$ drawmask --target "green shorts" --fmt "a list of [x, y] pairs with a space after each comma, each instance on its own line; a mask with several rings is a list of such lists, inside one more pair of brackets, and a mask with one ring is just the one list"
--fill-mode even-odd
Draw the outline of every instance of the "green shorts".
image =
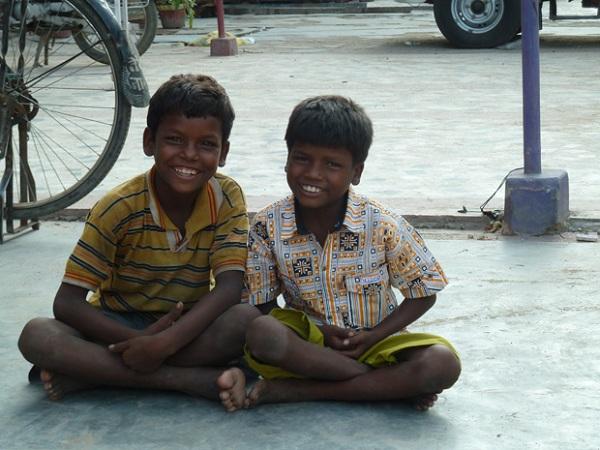
[[[358, 361], [375, 368], [395, 364], [397, 360], [395, 354], [402, 350], [438, 344], [446, 346], [459, 358], [458, 353], [448, 341], [440, 336], [424, 333], [407, 333], [390, 336], [380, 341], [359, 357]], [[275, 308], [269, 313], [297, 334], [303, 339], [320, 346], [324, 346], [324, 335], [315, 323], [303, 312], [291, 309], [283, 309]], [[285, 378], [304, 378], [304, 377], [274, 366], [262, 363], [254, 358], [246, 347], [244, 349], [245, 359], [249, 367], [266, 379]]]

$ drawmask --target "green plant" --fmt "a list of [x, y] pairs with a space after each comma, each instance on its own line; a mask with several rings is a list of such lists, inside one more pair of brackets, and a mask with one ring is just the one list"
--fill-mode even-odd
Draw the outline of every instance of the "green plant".
[[171, 9], [175, 10], [182, 9], [184, 10], [188, 21], [189, 28], [192, 28], [193, 20], [195, 16], [195, 12], [196, 0], [157, 0], [156, 2], [158, 9]]

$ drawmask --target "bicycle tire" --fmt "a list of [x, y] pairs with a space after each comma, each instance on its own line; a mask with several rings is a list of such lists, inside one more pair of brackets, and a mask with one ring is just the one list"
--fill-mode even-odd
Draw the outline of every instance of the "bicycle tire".
[[[83, 0], [37, 0], [28, 9], [52, 8], [53, 13], [27, 19], [27, 27], [13, 26], [0, 30], [12, 44], [23, 40], [24, 48], [10, 45], [2, 49], [2, 72], [11, 74], [0, 88], [3, 95], [10, 95], [31, 109], [29, 114], [20, 117], [21, 123], [26, 122], [28, 139], [19, 141], [16, 126], [12, 128], [11, 143], [16, 170], [14, 176], [15, 196], [10, 215], [15, 219], [30, 219], [42, 217], [63, 209], [81, 199], [97, 186], [116, 162], [125, 141], [131, 118], [131, 106], [123, 94], [121, 72], [122, 66], [117, 49], [101, 17]], [[90, 59], [74, 42], [74, 36], [85, 29], [96, 37], [94, 46], [101, 46], [108, 58], [108, 64], [104, 65]], [[40, 66], [39, 49], [44, 41], [44, 65]], [[24, 63], [21, 71], [18, 66], [19, 56]], [[24, 148], [30, 153], [25, 157], [20, 156]], [[26, 196], [28, 190], [35, 191], [36, 195]]]
[[[139, 55], [141, 55], [147, 51], [154, 39], [158, 25], [158, 11], [156, 5], [153, 0], [148, 0], [147, 6], [140, 8], [133, 7], [128, 9], [130, 17], [134, 17], [134, 19], [130, 19], [130, 35], [135, 35], [134, 41]], [[89, 57], [99, 62], [106, 64], [107, 60], [106, 55], [101, 51], [92, 48], [85, 51]], [[81, 34], [75, 39], [80, 48], [84, 48], [89, 47], [89, 42], [85, 34]], [[142, 19], [135, 19], [137, 10], [142, 10]]]

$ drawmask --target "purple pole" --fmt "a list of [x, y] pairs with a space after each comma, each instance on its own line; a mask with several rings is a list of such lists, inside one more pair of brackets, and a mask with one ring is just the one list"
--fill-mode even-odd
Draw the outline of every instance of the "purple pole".
[[218, 32], [218, 36], [219, 38], [223, 38], [225, 37], [224, 14], [224, 7], [223, 0], [216, 0], [215, 3], [215, 9], [217, 17]]
[[541, 174], [541, 143], [540, 120], [540, 80], [539, 57], [539, 0], [521, 0], [522, 50], [523, 96], [524, 156], [524, 174]]

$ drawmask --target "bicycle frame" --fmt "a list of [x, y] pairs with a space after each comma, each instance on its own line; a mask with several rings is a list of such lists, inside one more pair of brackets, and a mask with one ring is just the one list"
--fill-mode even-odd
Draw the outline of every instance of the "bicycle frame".
[[121, 25], [122, 29], [127, 30], [128, 26], [128, 9], [132, 7], [145, 8], [148, 4], [150, 0], [141, 0], [137, 1], [123, 0], [113, 0], [114, 6], [114, 14], [118, 21]]
[[[22, 203], [37, 200], [35, 180], [29, 168], [28, 159], [27, 142], [29, 138], [29, 121], [38, 113], [35, 105], [30, 109], [13, 100], [10, 87], [0, 98], [0, 160], [5, 161], [5, 170], [0, 173], [0, 245], [4, 236], [3, 226], [6, 219], [6, 228], [9, 234], [17, 235], [29, 229], [37, 229], [39, 225], [37, 219], [17, 214], [13, 208], [13, 195], [17, 191], [13, 189], [15, 169], [21, 175], [16, 182], [19, 187], [20, 196], [18, 201]], [[110, 35], [113, 61], [120, 61], [119, 69], [113, 73], [113, 78], [119, 79], [121, 103], [139, 107], [144, 107], [148, 105], [150, 97], [147, 84], [138, 61], [137, 50], [130, 45], [126, 28], [122, 29], [106, 0], [86, 0], [87, 8], [93, 8], [96, 13], [96, 24], [102, 28], [105, 39]], [[12, 23], [24, 29], [28, 21], [47, 21], [50, 25], [70, 29], [85, 27], [87, 23], [75, 15], [59, 14], [60, 10], [55, 11], [54, 1], [18, 0], [0, 0], [0, 4], [3, 8], [3, 27], [10, 28], [7, 24]], [[15, 73], [4, 64], [0, 83], [5, 87]], [[17, 165], [10, 138], [11, 134], [18, 141]], [[3, 35], [2, 50], [6, 52], [6, 40], [9, 32]], [[20, 226], [13, 227], [13, 220], [20, 220]], [[43, 50], [44, 41], [40, 39], [41, 44], [38, 48]], [[85, 52], [85, 48], [79, 47], [81, 51], [80, 55]], [[9, 9], [4, 9], [6, 5], [10, 5]], [[23, 45], [24, 39], [18, 41]]]

